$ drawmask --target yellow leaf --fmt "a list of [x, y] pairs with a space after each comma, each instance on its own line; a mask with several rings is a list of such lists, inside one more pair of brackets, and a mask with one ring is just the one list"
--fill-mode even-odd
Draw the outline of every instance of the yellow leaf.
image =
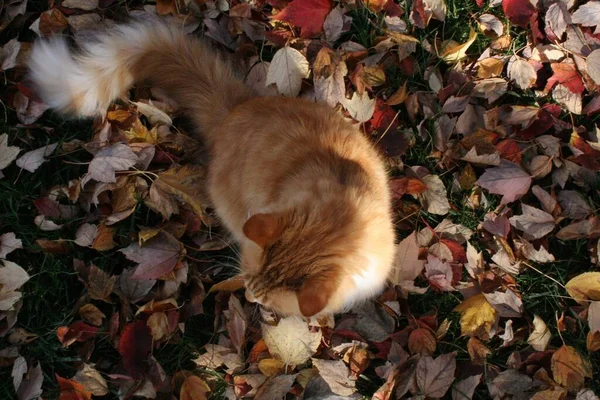
[[600, 300], [600, 272], [586, 272], [575, 277], [568, 282], [565, 286], [570, 296], [578, 302], [584, 304], [589, 300], [597, 301]]
[[241, 289], [245, 287], [245, 281], [242, 275], [236, 275], [228, 279], [217, 283], [211, 287], [208, 293], [212, 293], [217, 291], [234, 292]]
[[589, 361], [583, 359], [579, 353], [571, 346], [564, 345], [554, 353], [551, 360], [551, 367], [554, 379], [558, 383], [570, 391], [576, 391], [582, 388], [586, 377], [591, 378], [592, 376], [592, 370]]
[[282, 374], [285, 368], [285, 364], [281, 361], [276, 359], [270, 358], [259, 360], [258, 367], [262, 374], [268, 377]]
[[465, 300], [453, 310], [461, 313], [460, 323], [462, 335], [479, 337], [481, 339], [485, 340], [489, 339], [489, 334], [497, 319], [497, 314], [494, 308], [489, 303], [483, 294], [478, 294]]
[[471, 28], [470, 32], [469, 37], [466, 42], [462, 44], [458, 44], [455, 42], [449, 42], [442, 46], [442, 51], [439, 57], [443, 60], [447, 62], [456, 62], [466, 57], [466, 52], [471, 45], [473, 44], [477, 37], [477, 32]]
[[202, 379], [197, 376], [193, 375], [186, 378], [181, 387], [179, 399], [182, 400], [204, 400], [208, 399], [208, 394], [211, 390], [207, 383]]
[[407, 82], [405, 81], [403, 85], [391, 96], [390, 96], [386, 102], [386, 104], [391, 105], [396, 105], [404, 103], [404, 102], [408, 96], [407, 86]]
[[120, 131], [126, 138], [128, 142], [144, 142], [154, 144], [158, 144], [158, 133], [156, 127], [155, 127], [150, 130], [147, 129], [145, 125], [143, 125], [138, 118], [127, 131]]

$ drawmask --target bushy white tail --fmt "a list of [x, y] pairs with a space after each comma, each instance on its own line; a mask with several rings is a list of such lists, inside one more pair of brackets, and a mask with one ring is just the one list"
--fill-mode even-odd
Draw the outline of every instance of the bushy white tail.
[[113, 100], [118, 98], [137, 81], [148, 80], [154, 85], [163, 89], [205, 130], [209, 130], [225, 117], [233, 107], [251, 97], [251, 92], [235, 75], [229, 66], [213, 51], [209, 49], [197, 38], [187, 35], [183, 31], [157, 19], [139, 21], [120, 25], [98, 35], [95, 40], [86, 44], [76, 53], [71, 52], [65, 39], [60, 37], [37, 41], [33, 47], [29, 62], [31, 77], [42, 99], [51, 107], [65, 114], [91, 116], [103, 113]]

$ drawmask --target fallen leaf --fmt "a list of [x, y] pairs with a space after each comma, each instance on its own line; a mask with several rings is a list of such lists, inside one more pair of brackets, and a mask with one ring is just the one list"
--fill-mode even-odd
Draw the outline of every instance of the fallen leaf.
[[554, 217], [546, 212], [522, 203], [521, 207], [522, 209], [522, 214], [514, 216], [509, 219], [510, 223], [516, 228], [524, 232], [529, 237], [535, 239], [539, 239], [545, 236], [554, 230], [556, 223]]
[[440, 57], [443, 60], [447, 62], [457, 62], [466, 57], [466, 53], [468, 49], [475, 41], [477, 37], [477, 32], [471, 28], [469, 36], [466, 42], [462, 44], [455, 44], [457, 43], [448, 44], [443, 47]]
[[8, 292], [13, 291], [18, 289], [26, 283], [30, 278], [29, 274], [21, 267], [15, 263], [7, 260], [2, 260], [3, 266], [0, 270], [0, 291], [4, 292]]
[[121, 333], [118, 350], [122, 357], [124, 369], [130, 374], [133, 379], [139, 380], [143, 378], [146, 370], [149, 357], [151, 353], [152, 343], [152, 336], [150, 330], [145, 321], [140, 320], [126, 324]]
[[47, 145], [32, 151], [30, 151], [24, 154], [16, 160], [16, 165], [21, 168], [33, 173], [45, 162], [48, 161], [45, 157], [52, 155], [56, 148], [58, 144], [56, 142], [55, 144]]
[[283, 47], [276, 52], [269, 67], [266, 80], [266, 85], [275, 84], [282, 95], [289, 97], [296, 97], [301, 90], [302, 79], [309, 77], [309, 64], [304, 55], [292, 47]]
[[98, 228], [96, 225], [85, 223], [80, 226], [76, 232], [74, 242], [78, 245], [83, 247], [87, 247], [91, 246], [95, 239], [98, 233]]
[[540, 351], [544, 351], [552, 337], [551, 333], [544, 321], [538, 315], [534, 315], [533, 326], [534, 324], [534, 328], [526, 342], [531, 345], [535, 350]]
[[149, 240], [141, 248], [136, 242], [124, 249], [120, 250], [128, 259], [138, 263], [136, 270], [130, 279], [138, 279], [149, 280], [159, 278], [173, 270], [180, 258], [185, 254], [185, 250], [182, 244], [170, 234], [161, 231], [158, 235]]
[[[583, 26], [590, 27], [596, 27], [600, 24], [600, 3], [593, 1], [581, 5], [572, 15], [572, 22], [575, 24], [579, 24]], [[595, 33], [600, 33], [600, 32], [597, 28]]]
[[282, 374], [285, 370], [285, 365], [281, 360], [270, 358], [259, 360], [258, 367], [262, 374], [268, 377]]
[[416, 232], [413, 232], [399, 243], [396, 249], [394, 268], [392, 276], [392, 282], [398, 285], [405, 281], [411, 282], [420, 275], [423, 270], [426, 260], [419, 260], [419, 247], [416, 238]]
[[437, 175], [429, 174], [421, 178], [426, 185], [427, 189], [418, 195], [418, 197], [427, 212], [438, 215], [446, 215], [450, 209], [450, 205], [447, 196], [447, 192], [443, 182]]
[[442, 398], [450, 387], [455, 378], [454, 377], [456, 366], [455, 352], [441, 355], [434, 359], [430, 356], [424, 356], [418, 361], [415, 376], [416, 382], [420, 393], [429, 398]]
[[116, 280], [116, 276], [111, 276], [99, 268], [92, 264], [89, 270], [88, 281], [88, 292], [91, 298], [97, 300], [102, 300], [107, 301], [112, 291]]
[[258, 389], [254, 398], [254, 399], [259, 400], [267, 400], [284, 398], [291, 388], [296, 378], [296, 375], [281, 375], [268, 378]]
[[341, 396], [351, 396], [356, 390], [355, 381], [350, 379], [350, 371], [343, 361], [339, 360], [322, 360], [313, 358], [312, 361], [313, 365], [318, 369], [321, 376], [329, 386], [332, 392]]
[[429, 329], [422, 328], [418, 328], [411, 332], [408, 341], [408, 347], [411, 353], [415, 354], [427, 355], [432, 356], [436, 349], [437, 343], [436, 339]]
[[363, 123], [369, 121], [373, 115], [375, 108], [375, 99], [371, 99], [366, 91], [361, 95], [356, 92], [354, 92], [351, 99], [344, 98], [342, 104], [348, 112], [352, 118], [359, 122]]
[[20, 400], [27, 400], [38, 399], [42, 394], [42, 386], [44, 378], [41, 367], [38, 362], [35, 367], [29, 369], [22, 382], [17, 392], [17, 398]]
[[493, 335], [492, 330], [498, 319], [496, 310], [492, 307], [483, 294], [478, 294], [470, 297], [453, 309], [461, 314], [460, 322], [462, 335], [471, 336], [475, 336], [485, 340], [489, 339]]
[[206, 352], [198, 357], [199, 358], [193, 360], [198, 366], [215, 369], [225, 365], [228, 373], [240, 372], [244, 366], [244, 364], [239, 355], [233, 350], [224, 346], [211, 344], [205, 346]]
[[186, 378], [181, 387], [179, 399], [182, 400], [204, 400], [208, 399], [208, 395], [211, 391], [211, 390], [207, 383], [201, 378], [195, 375], [191, 375]]
[[88, 169], [88, 174], [82, 183], [82, 187], [89, 179], [93, 179], [99, 182], [104, 182], [109, 183], [116, 182], [115, 172], [127, 170], [138, 162], [138, 158], [129, 146], [121, 143], [117, 143], [109, 147], [104, 148], [98, 151], [90, 163]]
[[160, 123], [168, 126], [172, 126], [172, 121], [170, 117], [163, 111], [158, 108], [149, 99], [148, 103], [136, 102], [132, 102], [142, 114], [147, 117], [151, 125], [155, 126]]
[[586, 304], [588, 300], [599, 301], [600, 299], [600, 272], [585, 272], [573, 278], [566, 283], [565, 287], [570, 296], [578, 302], [582, 304]]
[[105, 396], [108, 392], [108, 386], [107, 382], [101, 374], [95, 369], [93, 365], [87, 364], [84, 363], [82, 368], [78, 370], [76, 374], [72, 379], [72, 380], [81, 384], [84, 389], [88, 392], [95, 396]]
[[61, 6], [69, 8], [75, 8], [83, 10], [93, 10], [97, 8], [98, 8], [98, 0], [64, 0], [61, 4]]
[[[592, 79], [593, 79], [596, 84], [600, 85], [600, 49], [596, 49], [589, 54], [586, 59], [587, 65], [587, 72]], [[0, 170], [1, 168], [1, 164], [0, 162]], [[600, 7], [599, 10], [600, 13]], [[1, 143], [0, 148], [1, 149]]]
[[80, 307], [78, 311], [79, 314], [85, 322], [87, 322], [95, 326], [101, 326], [103, 320], [107, 316], [99, 310], [95, 305], [89, 303]]
[[455, 383], [452, 388], [452, 400], [472, 400], [475, 390], [481, 381], [482, 373], [477, 375], [473, 375], [469, 377]]
[[322, 334], [320, 330], [315, 332], [310, 332], [307, 323], [298, 318], [288, 317], [280, 320], [277, 326], [262, 324], [263, 338], [268, 347], [270, 353], [285, 364], [294, 366], [304, 363], [315, 353], [321, 342]]
[[85, 391], [82, 385], [77, 382], [60, 377], [58, 374], [55, 374], [60, 390], [59, 400], [91, 400], [91, 392]]
[[15, 392], [17, 392], [23, 380], [25, 374], [27, 373], [28, 369], [27, 363], [24, 357], [19, 356], [14, 362], [11, 373], [11, 377], [13, 378], [13, 385]]
[[569, 190], [562, 190], [559, 194], [557, 199], [561, 206], [563, 210], [562, 216], [563, 215], [568, 218], [576, 220], [580, 220], [585, 218], [592, 213], [592, 209], [584, 197], [575, 191]]
[[525, 172], [522, 168], [515, 164], [504, 160], [499, 167], [486, 169], [483, 175], [478, 179], [477, 184], [494, 194], [503, 195], [501, 203], [506, 204], [514, 201], [526, 194], [529, 190], [531, 183], [531, 176]]
[[14, 161], [21, 150], [18, 146], [8, 146], [8, 135], [4, 133], [0, 135], [0, 171], [5, 168], [9, 165]]
[[563, 345], [553, 354], [551, 361], [551, 367], [554, 380], [558, 383], [566, 388], [570, 391], [576, 391], [583, 388], [585, 382], [585, 378], [592, 378], [592, 368], [589, 362], [585, 359], [571, 346]]
[[43, 215], [39, 215], [34, 218], [34, 222], [37, 227], [43, 231], [53, 231], [60, 230], [63, 226], [64, 225], [59, 225], [48, 219]]
[[525, 60], [521, 59], [517, 59], [510, 65], [508, 73], [509, 78], [515, 82], [521, 89], [527, 89], [533, 86], [537, 79], [537, 74], [535, 70], [531, 64]]
[[492, 14], [487, 13], [482, 15], [477, 19], [480, 25], [480, 29], [485, 32], [491, 32], [498, 37], [502, 36], [503, 32], [503, 25], [501, 21], [497, 17]]
[[293, 0], [279, 13], [272, 18], [290, 23], [301, 28], [301, 37], [306, 38], [310, 38], [318, 35], [322, 30], [324, 22], [332, 7], [331, 0]]
[[499, 317], [506, 317], [508, 318], [513, 317], [518, 318], [522, 316], [523, 308], [522, 301], [512, 290], [508, 289], [504, 292], [497, 291], [490, 293], [484, 293], [485, 297], [490, 304], [497, 312]]
[[511, 22], [523, 28], [527, 28], [531, 17], [536, 11], [534, 5], [528, 0], [502, 0], [502, 6], [504, 12]]

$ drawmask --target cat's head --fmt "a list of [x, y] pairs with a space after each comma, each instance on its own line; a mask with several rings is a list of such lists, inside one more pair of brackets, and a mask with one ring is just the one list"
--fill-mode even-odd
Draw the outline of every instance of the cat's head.
[[382, 288], [389, 272], [391, 257], [393, 253], [393, 232], [383, 239], [385, 246], [382, 257], [376, 253], [381, 253], [381, 243], [367, 243], [372, 239], [377, 240], [381, 237], [365, 235], [366, 226], [357, 220], [353, 211], [343, 207], [325, 210], [315, 217], [315, 212], [298, 211], [285, 213], [255, 214], [244, 225], [244, 234], [249, 240], [242, 244], [242, 268], [246, 282], [246, 297], [282, 315], [302, 315], [307, 317], [326, 312], [339, 312], [350, 303], [370, 297]]

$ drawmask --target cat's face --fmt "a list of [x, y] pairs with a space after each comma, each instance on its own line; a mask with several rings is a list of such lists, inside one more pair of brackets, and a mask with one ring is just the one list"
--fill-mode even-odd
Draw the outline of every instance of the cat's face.
[[321, 223], [313, 224], [296, 215], [257, 214], [248, 220], [244, 228], [244, 234], [251, 240], [242, 244], [242, 255], [241, 264], [246, 283], [246, 296], [249, 301], [257, 302], [281, 315], [302, 315], [308, 317], [325, 312], [339, 312], [350, 302], [363, 299], [373, 294], [384, 285], [389, 269], [387, 265], [380, 265], [380, 261], [364, 255], [360, 241], [362, 236], [356, 233], [356, 227], [348, 223], [349, 216], [338, 215], [339, 219], [335, 225], [324, 217]]

